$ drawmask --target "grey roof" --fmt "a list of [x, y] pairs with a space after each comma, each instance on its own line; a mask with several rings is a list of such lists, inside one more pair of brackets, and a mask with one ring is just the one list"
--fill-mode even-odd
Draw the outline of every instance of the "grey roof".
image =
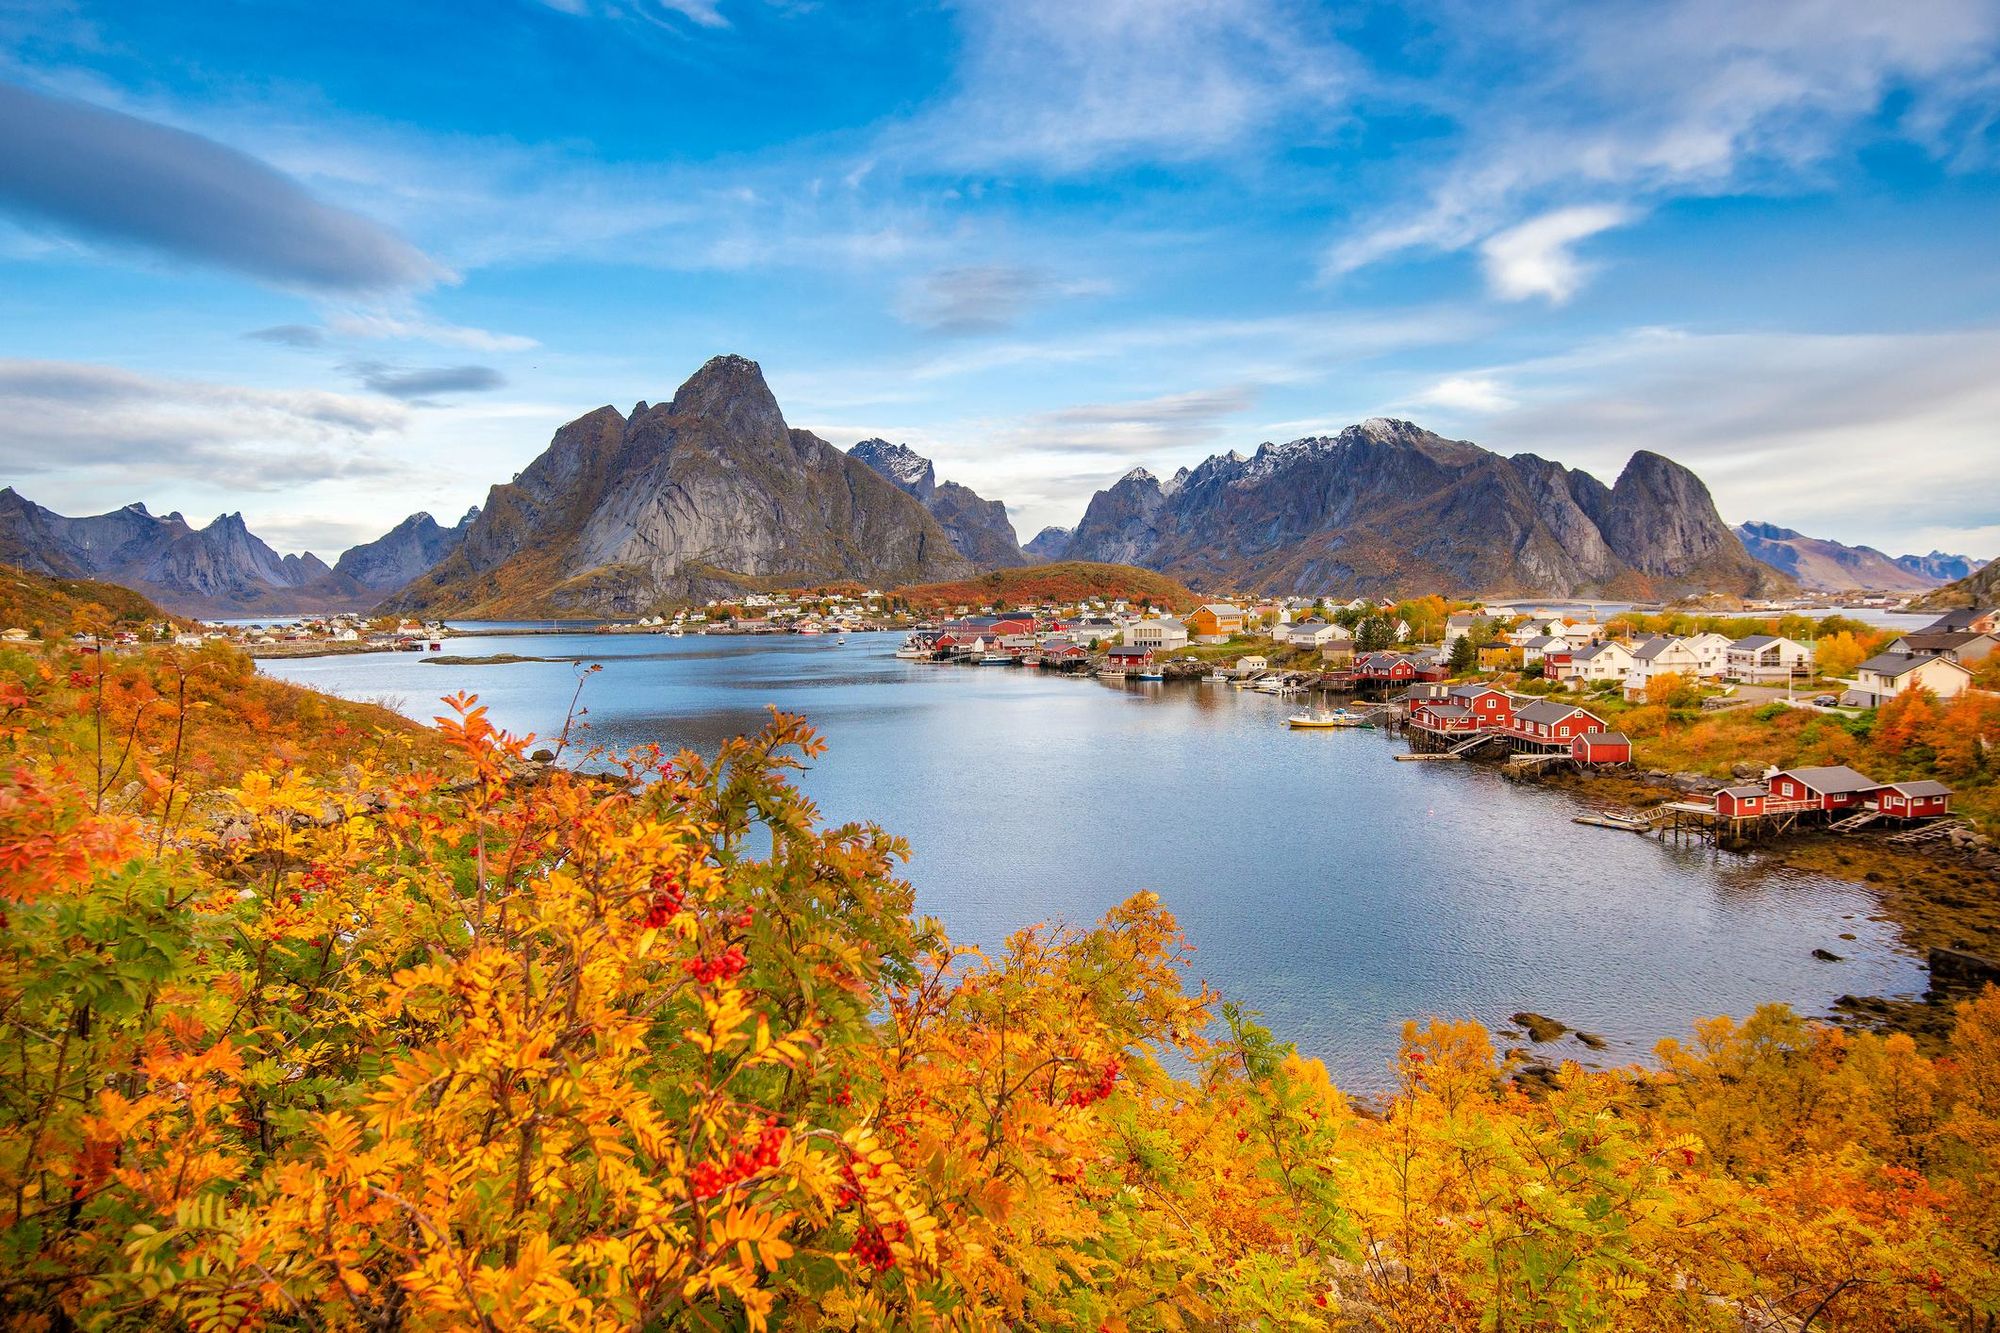
[[1552, 636], [1540, 635], [1527, 641], [1523, 646], [1531, 648], [1547, 648], [1550, 644], [1562, 643], [1566, 644], [1566, 640]]
[[1443, 719], [1449, 719], [1472, 716], [1470, 711], [1457, 705], [1450, 705], [1427, 702], [1421, 705], [1424, 711], [1431, 716]]
[[1633, 650], [1633, 656], [1640, 660], [1651, 660], [1680, 642], [1676, 637], [1655, 637], [1646, 641]]
[[1519, 720], [1534, 723], [1555, 723], [1575, 713], [1589, 711], [1577, 705], [1550, 699], [1542, 699], [1517, 711], [1514, 716]]
[[1892, 679], [1900, 677], [1921, 666], [1932, 663], [1938, 663], [1970, 672], [1960, 663], [1930, 654], [1917, 654], [1886, 652], [1877, 655], [1860, 664], [1858, 671], [1870, 671]]
[[1613, 641], [1604, 641], [1590, 644], [1582, 648], [1576, 649], [1572, 654], [1572, 660], [1587, 660], [1604, 653], [1613, 648], [1620, 648], [1624, 646]]
[[1448, 692], [1451, 697], [1470, 698], [1489, 693], [1505, 693], [1492, 685], [1475, 682], [1470, 682], [1453, 686]]
[[1611, 731], [1588, 733], [1585, 738], [1595, 743], [1628, 744], [1630, 739], [1621, 732]]
[[1952, 789], [1942, 783], [1932, 780], [1918, 780], [1888, 784], [1888, 786], [1906, 796], [1948, 796], [1952, 794]]
[[1973, 606], [1949, 610], [1929, 625], [1922, 628], [1926, 631], [1960, 631], [1970, 626], [1972, 622], [1984, 616], [2000, 615], [2000, 609]]
[[1768, 795], [1768, 788], [1761, 784], [1724, 787], [1721, 792], [1740, 799], [1750, 797]]
[[1227, 615], [1233, 615], [1241, 617], [1243, 613], [1241, 609], [1231, 604], [1217, 604], [1204, 604], [1202, 608], [1218, 616]]
[[1992, 637], [1973, 631], [1926, 631], [1913, 632], [1902, 635], [1896, 642], [1920, 653], [1935, 654], [1956, 649], [1969, 643]]
[[1729, 648], [1741, 651], [1755, 651], [1785, 641], [1779, 636], [1762, 634], [1748, 636], [1731, 642]]
[[1790, 776], [1823, 795], [1834, 795], [1873, 790], [1884, 785], [1846, 765], [1818, 766], [1784, 770], [1785, 775]]

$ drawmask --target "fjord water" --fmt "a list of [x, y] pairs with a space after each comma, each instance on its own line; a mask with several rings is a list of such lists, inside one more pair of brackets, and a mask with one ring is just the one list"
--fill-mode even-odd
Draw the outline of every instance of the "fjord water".
[[[1220, 685], [1097, 682], [1017, 668], [949, 667], [894, 659], [895, 635], [864, 634], [849, 639], [538, 635], [453, 637], [452, 655], [516, 653], [603, 663], [582, 687], [588, 743], [622, 749], [648, 742], [711, 751], [724, 737], [761, 726], [767, 704], [807, 715], [831, 747], [800, 779], [828, 821], [870, 820], [909, 839], [919, 910], [940, 916], [955, 939], [992, 945], [1020, 926], [1058, 918], [1084, 924], [1140, 888], [1160, 892], [1195, 945], [1192, 974], [1254, 1010], [1357, 1091], [1385, 1086], [1402, 1019], [1434, 1015], [1477, 1018], [1498, 1029], [1515, 1010], [1532, 1009], [1611, 1040], [1600, 1056], [1567, 1039], [1543, 1050], [1599, 1063], [1645, 1059], [1658, 1037], [1686, 1034], [1693, 1019], [1781, 1000], [1816, 1014], [1841, 994], [1890, 994], [1922, 989], [1923, 978], [1864, 888], [1711, 850], [1571, 823], [1581, 806], [1565, 793], [1511, 782], [1484, 765], [1393, 762], [1402, 746], [1373, 731], [1291, 732], [1282, 725], [1293, 704]], [[476, 692], [500, 726], [547, 736], [559, 731], [579, 676], [568, 661], [431, 665], [408, 653], [262, 661], [266, 673], [429, 720], [441, 694]], [[1838, 964], [1814, 960], [1815, 946], [1844, 956]]]

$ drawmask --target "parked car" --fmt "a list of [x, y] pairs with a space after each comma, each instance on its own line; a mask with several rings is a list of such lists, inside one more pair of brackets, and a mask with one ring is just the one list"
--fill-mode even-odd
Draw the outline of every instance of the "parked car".
[[1822, 694], [1815, 697], [1810, 701], [1816, 706], [1826, 708], [1836, 707], [1839, 701], [1836, 696], [1829, 694]]

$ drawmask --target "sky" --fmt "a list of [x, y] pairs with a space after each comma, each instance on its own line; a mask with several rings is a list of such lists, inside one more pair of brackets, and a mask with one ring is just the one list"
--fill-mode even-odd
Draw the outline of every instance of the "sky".
[[560, 424], [600, 405], [663, 400], [708, 357], [730, 351], [759, 360], [788, 420], [844, 447], [871, 435], [911, 444], [946, 477], [1006, 502], [1021, 536], [1077, 521], [1092, 492], [1139, 465], [1162, 475], [1211, 455], [1390, 415], [1507, 453], [1532, 452], [1613, 480], [1634, 449], [1666, 453], [1704, 476], [1723, 515], [1901, 552], [2000, 553], [2000, 0], [1441, 0], [1411, 5], [1250, 0], [482, 0], [478, 3], [0, 3], [0, 481], [66, 514], [140, 501], [199, 521], [234, 510], [277, 547], [333, 555], [422, 508], [448, 522], [531, 461]]

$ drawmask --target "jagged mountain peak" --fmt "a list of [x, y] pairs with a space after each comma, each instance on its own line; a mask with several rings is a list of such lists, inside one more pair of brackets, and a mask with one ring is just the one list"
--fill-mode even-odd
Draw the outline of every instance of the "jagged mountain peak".
[[713, 357], [680, 386], [671, 403], [672, 415], [701, 418], [742, 439], [767, 440], [780, 436], [788, 429], [777, 401], [758, 363], [738, 355], [727, 354]]
[[1634, 455], [1615, 487], [1530, 454], [1509, 459], [1468, 442], [1450, 440], [1405, 420], [1376, 416], [1329, 434], [1261, 444], [1248, 459], [1234, 450], [1212, 456], [1168, 485], [1136, 484], [1141, 468], [1095, 496], [1066, 547], [1064, 558], [1139, 563], [1201, 586], [1232, 586], [1274, 592], [1525, 592], [1660, 596], [1686, 589], [1764, 592], [1785, 586], [1779, 575], [1756, 564], [1720, 519], [1700, 478], [1662, 455]]
[[1158, 479], [1152, 472], [1143, 466], [1135, 466], [1120, 477], [1117, 484], [1132, 483], [1157, 483]]
[[932, 460], [905, 445], [875, 437], [857, 442], [848, 453], [924, 506], [943, 528], [956, 551], [981, 568], [1012, 567], [1027, 561], [1002, 502], [985, 500], [969, 488], [952, 481], [938, 482]]

